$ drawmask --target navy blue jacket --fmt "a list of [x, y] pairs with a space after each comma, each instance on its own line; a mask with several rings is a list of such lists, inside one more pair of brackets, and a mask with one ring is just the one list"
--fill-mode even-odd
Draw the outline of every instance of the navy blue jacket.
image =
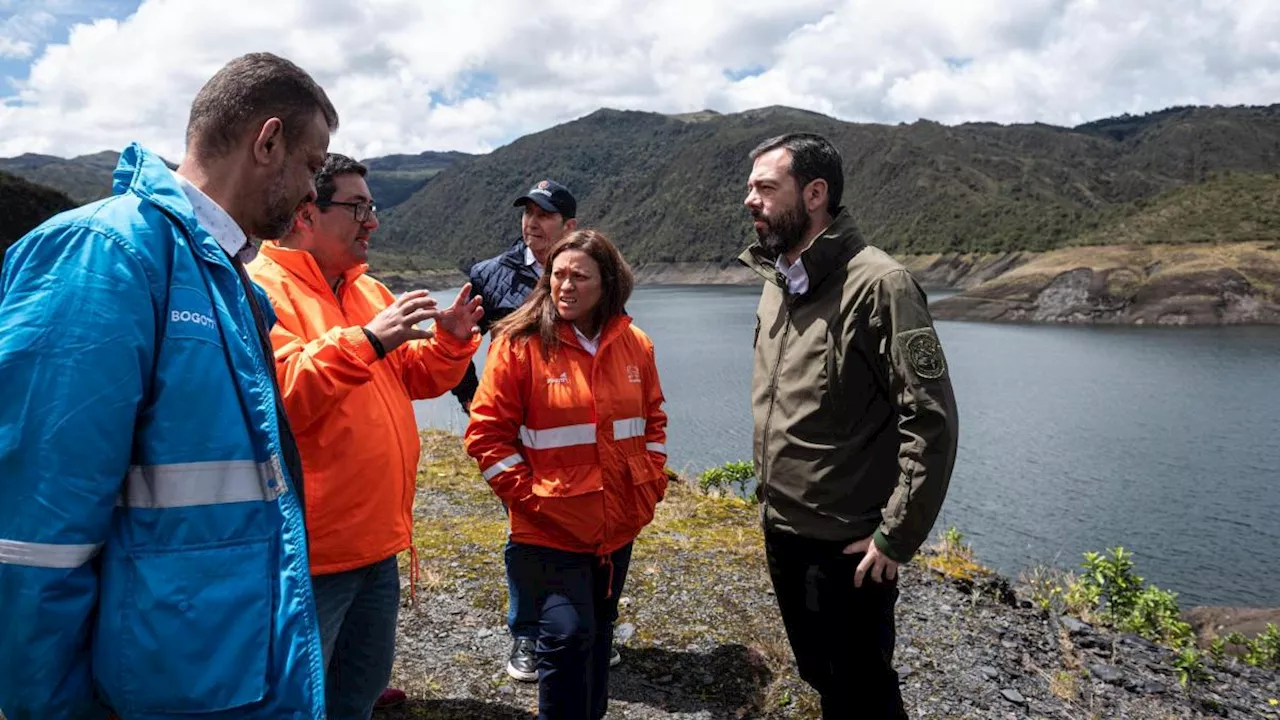
[[[526, 246], [522, 239], [518, 239], [509, 249], [497, 256], [474, 264], [469, 271], [472, 293], [481, 295], [484, 314], [479, 323], [481, 333], [487, 333], [492, 325], [519, 308], [531, 293], [539, 278], [533, 267], [525, 264]], [[469, 366], [463, 379], [452, 391], [462, 405], [470, 403], [479, 385], [474, 360]]]

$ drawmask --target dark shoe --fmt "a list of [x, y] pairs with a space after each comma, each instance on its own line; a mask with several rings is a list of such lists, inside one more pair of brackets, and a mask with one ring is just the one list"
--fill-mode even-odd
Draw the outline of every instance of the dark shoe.
[[512, 649], [506, 669], [508, 675], [517, 681], [526, 682], [534, 682], [538, 680], [535, 651], [535, 640], [531, 638], [516, 638], [513, 643]]
[[609, 661], [609, 667], [617, 667], [622, 661], [621, 655], [616, 647], [611, 646]]
[[386, 688], [375, 702], [374, 707], [376, 709], [392, 708], [403, 704], [407, 699], [406, 693], [402, 690], [394, 688]]

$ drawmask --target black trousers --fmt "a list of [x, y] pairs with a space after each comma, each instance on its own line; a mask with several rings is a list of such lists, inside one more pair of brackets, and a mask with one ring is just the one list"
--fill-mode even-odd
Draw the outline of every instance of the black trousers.
[[895, 642], [894, 608], [898, 595], [896, 580], [877, 583], [867, 574], [860, 589], [854, 585], [854, 574], [863, 554], [845, 555], [841, 552], [848, 542], [821, 541], [765, 530], [765, 544], [768, 566], [782, 618], [802, 679], [820, 693], [824, 720], [903, 720], [907, 718], [899, 687], [899, 679], [892, 662]]

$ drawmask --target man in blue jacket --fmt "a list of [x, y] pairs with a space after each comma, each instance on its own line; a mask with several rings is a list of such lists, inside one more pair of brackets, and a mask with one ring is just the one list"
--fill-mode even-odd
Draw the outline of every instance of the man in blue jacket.
[[190, 112], [184, 160], [176, 172], [138, 144], [122, 152], [110, 198], [57, 215], [9, 249], [0, 276], [0, 559], [0, 709], [9, 720], [98, 720], [112, 713], [123, 720], [324, 718], [323, 665], [309, 575], [303, 514], [304, 486], [297, 455], [280, 403], [267, 333], [274, 320], [269, 301], [244, 275], [243, 264], [255, 251], [248, 238], [277, 237], [287, 229], [297, 207], [314, 195], [313, 175], [323, 162], [338, 116], [323, 90], [294, 63], [266, 53], [242, 56], [222, 68], [197, 94]]

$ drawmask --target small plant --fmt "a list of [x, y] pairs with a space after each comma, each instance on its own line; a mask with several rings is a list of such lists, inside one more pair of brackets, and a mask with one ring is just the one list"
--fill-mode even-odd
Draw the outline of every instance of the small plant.
[[1038, 565], [1020, 574], [1020, 582], [1028, 588], [1031, 602], [1042, 611], [1054, 614], [1060, 614], [1066, 610], [1065, 594], [1070, 586], [1076, 582], [1075, 576], [1069, 572], [1047, 565]]
[[1185, 687], [1205, 680], [1209, 677], [1200, 654], [1193, 645], [1185, 645], [1174, 658], [1172, 663], [1177, 673], [1180, 684]]
[[957, 580], [973, 580], [978, 577], [988, 574], [988, 570], [977, 563], [971, 546], [964, 542], [964, 535], [953, 525], [943, 532], [938, 542], [931, 548], [933, 552], [923, 556], [922, 562], [926, 566], [945, 577]]
[[1050, 682], [1050, 692], [1057, 697], [1068, 702], [1072, 702], [1079, 698], [1079, 685], [1077, 675], [1065, 670], [1060, 670], [1054, 674]]
[[1245, 662], [1261, 668], [1272, 669], [1280, 667], [1280, 629], [1273, 623], [1268, 623], [1266, 630], [1252, 640], [1246, 642]]
[[750, 480], [754, 478], [755, 472], [753, 463], [748, 461], [736, 461], [727, 463], [719, 467], [708, 469], [699, 476], [699, 487], [705, 492], [715, 490], [732, 492], [738, 496], [749, 499], [754, 497], [754, 493], [748, 493], [747, 486]]
[[1216, 663], [1220, 663], [1224, 661], [1226, 653], [1225, 652], [1226, 640], [1222, 637], [1216, 637], [1211, 643], [1208, 652], [1211, 659]]

